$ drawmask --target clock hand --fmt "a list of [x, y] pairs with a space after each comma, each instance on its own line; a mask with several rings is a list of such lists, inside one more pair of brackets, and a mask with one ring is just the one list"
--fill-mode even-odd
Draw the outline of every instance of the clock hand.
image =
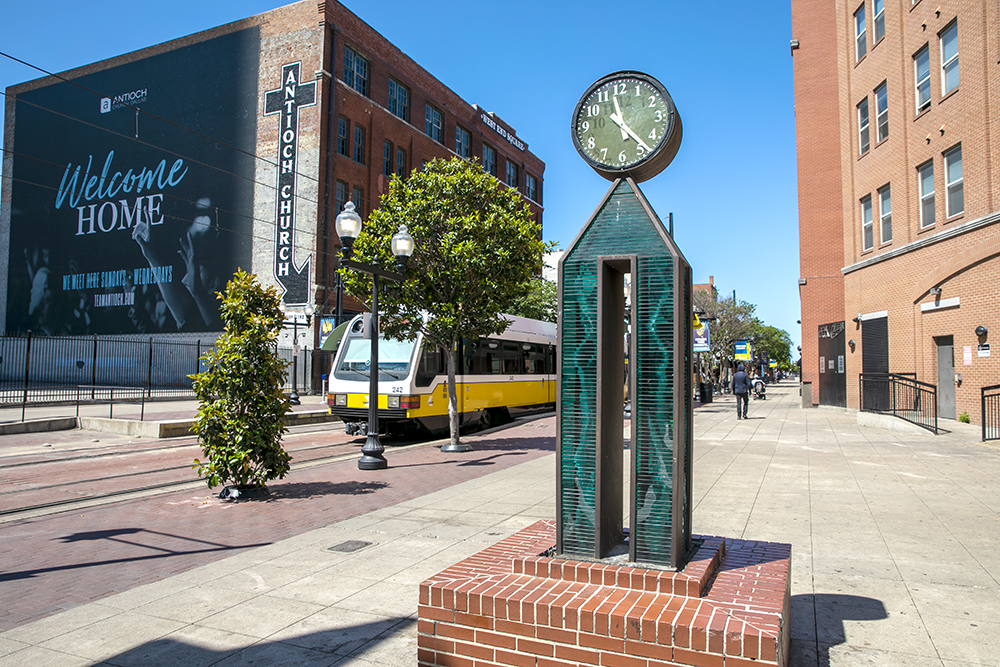
[[620, 127], [622, 140], [624, 141], [628, 138], [628, 134], [623, 125], [623, 118], [621, 110], [616, 96], [613, 96], [613, 100], [615, 108], [615, 113], [617, 114], [617, 118], [622, 119], [622, 123], [615, 119], [614, 113], [611, 117]]
[[620, 126], [623, 133], [627, 133], [631, 137], [648, 152], [652, 152], [652, 149], [628, 126], [620, 115], [614, 114], [609, 115], [613, 121]]

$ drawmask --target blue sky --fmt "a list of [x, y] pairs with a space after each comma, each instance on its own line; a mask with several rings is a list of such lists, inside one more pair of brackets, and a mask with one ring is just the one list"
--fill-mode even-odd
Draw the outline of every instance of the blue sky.
[[[443, 0], [427, 3], [399, 0], [346, 0], [346, 6], [467, 101], [499, 114], [546, 164], [544, 179], [544, 239], [568, 246], [610, 186], [576, 155], [569, 130], [573, 106], [590, 83], [615, 70], [632, 69], [650, 73], [668, 88], [682, 118], [684, 133], [678, 156], [664, 172], [640, 187], [663, 221], [673, 212], [676, 240], [692, 266], [695, 282], [706, 282], [711, 274], [722, 295], [732, 294], [757, 305], [757, 314], [765, 323], [785, 329], [799, 345], [798, 248], [790, 10], [786, 2], [751, 3], [722, 0], [708, 9], [701, 3], [669, 3], [662, 0], [547, 2], [516, 0], [494, 3]], [[287, 4], [274, 0], [176, 0], [166, 3], [102, 0], [91, 2], [53, 0], [45, 4], [6, 3], [0, 28], [0, 50], [51, 71], [59, 72], [196, 32]], [[0, 89], [38, 77], [38, 72], [0, 57]]]

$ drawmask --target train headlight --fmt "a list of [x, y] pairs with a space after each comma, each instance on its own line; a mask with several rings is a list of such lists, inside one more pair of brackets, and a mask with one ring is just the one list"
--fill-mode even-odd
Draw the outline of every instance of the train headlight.
[[347, 407], [347, 394], [336, 394], [335, 397], [334, 404], [338, 406]]
[[387, 396], [387, 407], [391, 409], [400, 407], [400, 396]]

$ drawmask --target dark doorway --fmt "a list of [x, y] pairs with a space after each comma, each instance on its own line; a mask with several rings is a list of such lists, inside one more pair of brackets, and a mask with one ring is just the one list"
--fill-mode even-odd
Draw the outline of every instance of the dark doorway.
[[819, 326], [819, 356], [820, 360], [819, 389], [819, 404], [824, 405], [846, 407], [845, 335], [845, 327], [844, 322], [837, 322]]
[[887, 317], [881, 317], [873, 319], [867, 319], [862, 322], [862, 371], [867, 379], [864, 384], [863, 406], [866, 411], [885, 411], [890, 408], [888, 376], [884, 381], [877, 381], [876, 376], [889, 374], [888, 336]]
[[934, 338], [937, 349], [938, 414], [940, 418], [956, 419], [955, 405], [954, 360], [954, 349], [953, 336], [943, 336]]

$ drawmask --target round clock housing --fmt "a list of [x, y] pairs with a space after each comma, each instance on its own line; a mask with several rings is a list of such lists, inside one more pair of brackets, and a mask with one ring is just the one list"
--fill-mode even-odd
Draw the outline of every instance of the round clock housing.
[[620, 71], [605, 76], [590, 86], [577, 103], [574, 114], [572, 133], [576, 149], [588, 164], [604, 177], [611, 180], [628, 175], [638, 182], [650, 179], [661, 171], [672, 161], [680, 145], [682, 130], [680, 117], [666, 88], [653, 77], [637, 71]]

